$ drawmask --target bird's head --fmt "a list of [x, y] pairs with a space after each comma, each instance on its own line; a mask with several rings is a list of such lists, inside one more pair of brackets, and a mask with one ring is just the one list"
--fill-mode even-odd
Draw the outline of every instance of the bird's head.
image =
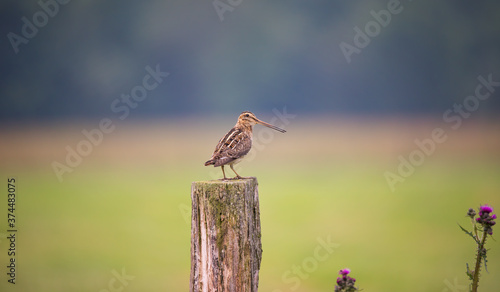
[[253, 126], [257, 124], [263, 125], [270, 128], [278, 131], [283, 133], [287, 131], [280, 128], [260, 120], [251, 112], [247, 111], [245, 111], [240, 114], [237, 124], [238, 125], [245, 127]]

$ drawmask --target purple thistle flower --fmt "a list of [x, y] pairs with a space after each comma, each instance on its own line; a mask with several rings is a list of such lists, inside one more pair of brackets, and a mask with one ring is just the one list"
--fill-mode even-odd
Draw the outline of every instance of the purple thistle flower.
[[470, 218], [474, 218], [476, 216], [476, 212], [473, 208], [469, 208], [468, 213], [467, 211], [467, 216], [472, 217]]
[[494, 209], [490, 206], [488, 205], [484, 205], [480, 207], [480, 213], [491, 213], [493, 210]]
[[357, 279], [349, 277], [348, 275], [351, 271], [347, 268], [346, 268], [339, 271], [339, 275], [342, 277], [338, 277], [336, 283], [337, 281], [337, 285], [335, 287], [335, 292], [353, 292], [360, 291], [354, 286]]
[[498, 216], [495, 214], [490, 214], [493, 210], [492, 206], [486, 205], [481, 205], [479, 209], [479, 215], [480, 216], [475, 219], [477, 223], [481, 224], [483, 226], [484, 230], [487, 234], [492, 235], [493, 232], [491, 227], [495, 225], [497, 223], [494, 221], [497, 217]]
[[337, 283], [340, 284], [341, 284], [346, 280], [346, 276], [341, 276], [343, 277], [338, 277], [337, 279]]

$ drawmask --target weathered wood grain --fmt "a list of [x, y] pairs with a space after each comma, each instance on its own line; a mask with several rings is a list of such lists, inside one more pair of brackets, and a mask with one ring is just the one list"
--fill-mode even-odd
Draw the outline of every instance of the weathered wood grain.
[[240, 292], [258, 292], [259, 271], [262, 255], [260, 217], [257, 179], [253, 177], [235, 180], [193, 182], [191, 191], [192, 205], [191, 244], [191, 267], [190, 288], [191, 292], [235, 291]]

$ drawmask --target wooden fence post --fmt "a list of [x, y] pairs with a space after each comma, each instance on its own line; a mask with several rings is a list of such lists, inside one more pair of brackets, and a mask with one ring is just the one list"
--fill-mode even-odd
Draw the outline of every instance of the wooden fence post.
[[190, 292], [258, 292], [259, 271], [262, 255], [260, 218], [257, 178], [253, 177], [244, 179], [221, 181], [205, 181], [193, 182], [191, 191], [192, 205], [191, 238], [191, 263]]

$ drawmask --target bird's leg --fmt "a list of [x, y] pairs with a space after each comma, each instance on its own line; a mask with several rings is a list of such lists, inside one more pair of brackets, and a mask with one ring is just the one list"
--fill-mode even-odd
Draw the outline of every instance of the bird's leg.
[[244, 178], [242, 177], [234, 170], [233, 165], [234, 164], [230, 164], [230, 166], [233, 171], [236, 175], [236, 178], [240, 179]]
[[225, 177], [224, 165], [221, 166], [221, 167], [223, 174], [224, 178], [221, 180], [227, 180], [226, 175]]

